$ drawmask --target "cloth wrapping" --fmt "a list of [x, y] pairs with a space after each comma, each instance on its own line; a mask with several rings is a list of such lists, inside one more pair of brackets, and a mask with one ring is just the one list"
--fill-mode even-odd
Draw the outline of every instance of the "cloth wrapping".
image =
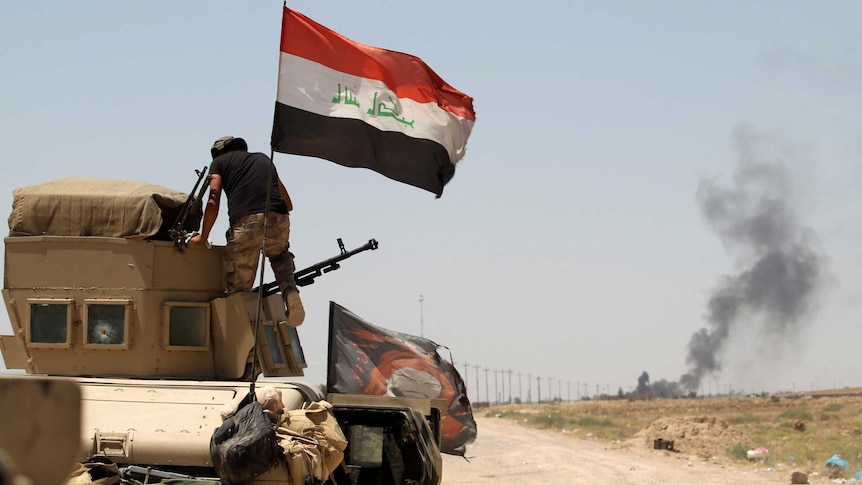
[[[42, 184], [18, 188], [13, 191], [13, 208], [8, 220], [11, 236], [95, 236], [169, 240], [168, 232], [187, 199], [187, 194], [158, 185], [129, 181], [89, 178], [70, 177], [50, 181]], [[200, 215], [194, 213], [186, 222], [186, 228], [197, 229], [200, 223]]]
[[[284, 412], [284, 407], [281, 390], [271, 387], [264, 387], [255, 390], [255, 395], [258, 401], [263, 407], [270, 419], [277, 423]], [[221, 409], [220, 414], [222, 421], [236, 411], [240, 404], [247, 396], [239, 394], [233, 400], [225, 404]]]

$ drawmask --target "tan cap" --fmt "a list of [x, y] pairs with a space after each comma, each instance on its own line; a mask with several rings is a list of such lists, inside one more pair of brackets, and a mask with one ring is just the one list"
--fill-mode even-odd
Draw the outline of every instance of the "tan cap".
[[247, 150], [247, 144], [244, 139], [236, 137], [230, 136], [223, 136], [214, 142], [211, 148], [211, 153], [213, 160], [226, 150], [225, 149], [236, 144], [241, 144], [240, 146], [243, 150]]

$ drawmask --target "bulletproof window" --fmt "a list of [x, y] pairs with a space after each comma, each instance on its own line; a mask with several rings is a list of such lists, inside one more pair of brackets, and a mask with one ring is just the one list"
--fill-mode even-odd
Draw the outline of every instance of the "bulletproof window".
[[128, 343], [130, 304], [129, 300], [85, 300], [84, 319], [84, 344], [87, 348], [110, 349], [114, 348], [121, 349], [128, 348]]
[[205, 350], [209, 349], [210, 333], [210, 303], [180, 302], [170, 302], [165, 305], [165, 330], [164, 339], [166, 350]]
[[70, 348], [71, 335], [73, 300], [67, 299], [29, 299], [28, 304], [28, 324], [26, 338], [27, 346], [33, 348], [43, 347], [52, 348]]
[[258, 345], [260, 349], [264, 368], [269, 370], [282, 369], [294, 375], [301, 369], [307, 366], [296, 328], [283, 324], [275, 324], [270, 321], [262, 321], [258, 338]]
[[375, 408], [335, 404], [334, 414], [348, 440], [345, 456], [350, 483], [362, 484], [367, 483], [436, 483], [434, 465], [431, 458], [429, 444], [418, 432], [417, 426], [425, 426], [424, 418], [420, 415], [417, 422], [411, 410], [404, 408], [381, 407]]
[[303, 350], [299, 340], [297, 329], [293, 327], [286, 326], [286, 329], [294, 362], [296, 367], [303, 368], [307, 366]]
[[355, 425], [349, 427], [348, 443], [350, 443], [348, 461], [349, 465], [359, 467], [376, 468], [381, 466], [383, 462], [384, 434], [384, 428], [377, 426]]
[[259, 345], [266, 345], [268, 350], [264, 351], [264, 359], [268, 365], [270, 360], [272, 364], [267, 368], [284, 368], [289, 369], [292, 375], [301, 375], [300, 369], [307, 367], [305, 358], [296, 328], [288, 326], [285, 321], [285, 310], [284, 301], [280, 295], [271, 295], [265, 299], [263, 309], [266, 316], [262, 329], [263, 339], [259, 341]]
[[264, 355], [267, 366], [271, 368], [285, 367], [285, 360], [281, 348], [278, 332], [278, 326], [270, 322], [261, 322], [262, 326], [262, 331], [264, 339]]

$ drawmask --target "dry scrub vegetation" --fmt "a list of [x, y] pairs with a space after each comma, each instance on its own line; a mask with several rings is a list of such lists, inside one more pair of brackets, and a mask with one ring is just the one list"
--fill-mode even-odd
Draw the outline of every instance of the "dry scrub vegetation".
[[621, 447], [640, 447], [652, 449], [655, 439], [672, 440], [675, 451], [684, 455], [721, 463], [748, 461], [747, 451], [762, 447], [768, 449], [768, 454], [754, 460], [760, 466], [783, 466], [811, 473], [823, 473], [825, 461], [836, 454], [850, 463], [844, 473], [850, 478], [862, 465], [862, 388], [842, 391], [760, 397], [635, 400], [601, 400], [532, 405], [513, 404], [488, 408], [487, 414], [517, 421], [521, 425], [567, 433], [576, 438], [597, 440]]

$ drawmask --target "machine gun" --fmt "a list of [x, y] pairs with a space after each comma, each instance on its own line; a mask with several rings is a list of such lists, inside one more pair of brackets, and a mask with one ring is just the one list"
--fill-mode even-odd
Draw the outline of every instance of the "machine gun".
[[[346, 250], [341, 238], [337, 238], [340, 254], [298, 271], [294, 273], [295, 282], [297, 286], [306, 286], [314, 283], [314, 279], [326, 273], [336, 270], [340, 268], [340, 262], [361, 252], [368, 250], [376, 250], [378, 247], [378, 243], [375, 239], [371, 239], [364, 245], [349, 251]], [[266, 296], [273, 294], [279, 290], [277, 282], [271, 282], [263, 285], [263, 295]], [[253, 288], [253, 292], [258, 291], [258, 288]]]
[[[186, 201], [181, 208], [175, 221], [169, 231], [169, 235], [178, 249], [183, 250], [188, 244], [188, 237], [190, 233], [186, 228], [187, 221], [189, 217], [197, 217], [202, 214], [202, 199], [209, 185], [211, 175], [206, 175], [207, 169], [206, 165], [200, 170], [195, 169], [198, 178]], [[199, 219], [195, 226], [199, 225], [200, 221]]]

